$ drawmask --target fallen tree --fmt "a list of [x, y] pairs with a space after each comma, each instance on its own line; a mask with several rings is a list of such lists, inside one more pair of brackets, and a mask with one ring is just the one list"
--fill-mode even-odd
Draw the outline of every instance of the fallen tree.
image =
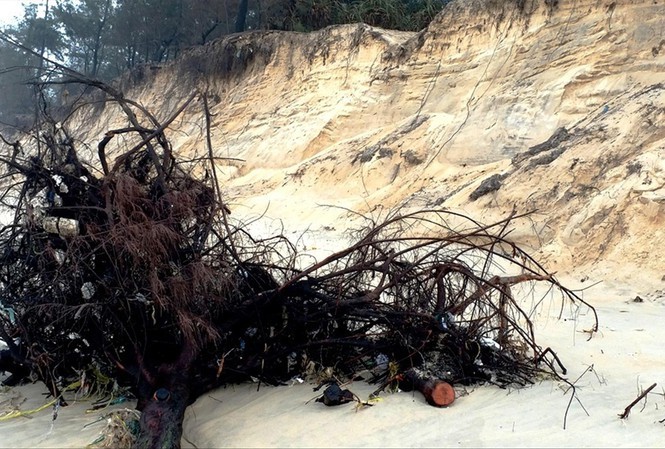
[[[98, 86], [127, 114], [128, 127], [110, 130], [97, 146], [98, 161], [82, 161], [65, 127], [46, 117], [34, 137], [36, 146], [0, 159], [6, 170], [1, 204], [12, 212], [12, 218], [0, 231], [0, 338], [7, 344], [5, 369], [24, 376], [28, 371], [45, 383], [51, 395], [65, 406], [63, 389], [77, 380], [80, 388], [109, 394], [124, 388], [136, 397], [141, 416], [137, 447], [179, 447], [185, 408], [203, 393], [220, 385], [254, 378], [273, 385], [295, 377], [315, 374], [385, 383], [401, 379], [433, 378], [455, 385], [491, 383], [501, 386], [526, 385], [543, 373], [560, 376], [566, 372], [554, 351], [537, 343], [530, 314], [510, 288], [524, 282], [547, 282], [560, 291], [563, 300], [589, 306], [507, 238], [513, 216], [488, 226], [447, 210], [429, 210], [393, 215], [360, 231], [355, 243], [308, 267], [298, 267], [296, 246], [282, 236], [259, 239], [231, 220], [215, 176], [215, 155], [208, 135], [206, 157], [185, 161], [174, 151], [165, 134], [168, 124], [198, 96], [208, 128], [211, 120], [205, 95], [194, 94], [170, 117], [162, 121], [107, 86]], [[105, 148], [119, 134], [124, 136], [128, 147], [109, 164]], [[520, 269], [515, 276], [497, 276], [495, 264]], [[414, 386], [432, 392], [424, 383]], [[451, 220], [465, 225], [449, 226]]]

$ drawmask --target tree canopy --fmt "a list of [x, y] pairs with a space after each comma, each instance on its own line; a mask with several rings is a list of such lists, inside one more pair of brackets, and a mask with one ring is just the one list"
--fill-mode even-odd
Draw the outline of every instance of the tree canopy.
[[[268, 30], [312, 31], [334, 24], [362, 22], [384, 28], [415, 31], [424, 28], [450, 0], [48, 0], [38, 8], [34, 3], [26, 5], [23, 17], [18, 24], [6, 27], [2, 32], [41, 55], [50, 55], [89, 77], [107, 81], [138, 65], [148, 63], [160, 63], [174, 59], [183, 50], [192, 46], [204, 44], [223, 35], [251, 30]], [[41, 72], [39, 61], [29, 54], [17, 50], [3, 41], [0, 46], [0, 98], [5, 99], [0, 106], [0, 123], [19, 127], [29, 114], [34, 115], [35, 92], [29, 85], [49, 75]]]

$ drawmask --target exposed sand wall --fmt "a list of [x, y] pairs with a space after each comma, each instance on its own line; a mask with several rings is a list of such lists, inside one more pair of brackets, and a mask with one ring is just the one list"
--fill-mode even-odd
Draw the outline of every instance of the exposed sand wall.
[[[627, 263], [665, 274], [665, 259], [657, 257], [665, 238], [660, 230], [665, 180], [661, 160], [665, 139], [663, 81], [665, 66], [665, 6], [651, 1], [599, 2], [590, 0], [513, 2], [478, 0], [452, 3], [428, 28], [419, 33], [389, 32], [359, 24], [334, 27], [308, 34], [273, 32], [235, 35], [190, 51], [172, 64], [139, 70], [122, 81], [127, 97], [136, 99], [164, 120], [196, 87], [209, 93], [212, 106], [215, 155], [228, 158], [217, 165], [236, 218], [263, 215], [283, 221], [287, 229], [347, 228], [356, 220], [345, 209], [375, 217], [392, 208], [450, 207], [487, 222], [505, 217], [514, 206], [518, 212], [535, 211], [531, 218], [517, 222], [513, 237], [530, 246], [554, 271], [600, 263], [606, 267]], [[169, 135], [180, 154], [195, 155], [205, 151], [202, 105], [195, 102], [174, 124]], [[115, 107], [98, 107], [92, 129], [79, 137], [94, 145], [107, 129], [125, 124]], [[562, 126], [568, 131], [566, 139], [530, 158], [518, 157], [549, 138]], [[469, 195], [492, 174], [503, 175], [498, 189], [471, 201]]]

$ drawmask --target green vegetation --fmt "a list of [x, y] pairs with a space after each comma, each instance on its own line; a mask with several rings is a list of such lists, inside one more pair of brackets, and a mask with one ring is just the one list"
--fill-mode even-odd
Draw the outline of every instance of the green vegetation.
[[[423, 29], [450, 0], [59, 0], [47, 0], [38, 8], [35, 4], [25, 6], [24, 17], [18, 24], [3, 28], [0, 43], [0, 123], [10, 127], [25, 128], [34, 114], [37, 90], [35, 85], [52, 79], [36, 55], [47, 55], [64, 62], [71, 68], [92, 78], [108, 81], [139, 65], [162, 63], [173, 59], [184, 49], [236, 32], [273, 29], [306, 32], [337, 24], [362, 22], [382, 28], [414, 31]], [[65, 102], [76, 93], [50, 87], [51, 103]], [[10, 41], [18, 42], [34, 52], [19, 51]]]
[[[284, 2], [274, 2], [275, 13], [268, 9], [269, 21], [269, 27], [300, 31], [311, 31], [335, 24], [363, 22], [373, 26], [409, 31], [418, 31], [426, 27], [434, 17], [451, 0], [297, 0]], [[289, 7], [284, 9], [282, 3], [288, 3]]]

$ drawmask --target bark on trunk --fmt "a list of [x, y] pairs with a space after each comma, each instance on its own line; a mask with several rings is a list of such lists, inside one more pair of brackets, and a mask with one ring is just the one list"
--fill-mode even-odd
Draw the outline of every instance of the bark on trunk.
[[235, 28], [235, 32], [237, 33], [245, 31], [246, 25], [246, 19], [248, 11], [248, 0], [241, 0], [238, 7], [238, 12], [236, 17]]
[[408, 369], [403, 376], [403, 381], [399, 383], [403, 389], [408, 391], [414, 389], [420, 391], [425, 397], [427, 403], [433, 406], [442, 407], [450, 405], [455, 401], [455, 392], [451, 385], [444, 381], [426, 376], [414, 369]]
[[187, 406], [193, 402], [192, 380], [191, 376], [198, 352], [189, 340], [182, 344], [179, 356], [175, 362], [162, 364], [155, 370], [149, 370], [144, 360], [140, 358], [140, 380], [138, 390], [138, 402], [137, 407], [141, 412], [139, 435], [134, 445], [135, 448], [146, 449], [180, 449], [184, 416]]
[[140, 421], [140, 433], [133, 447], [144, 449], [179, 449], [181, 445], [184, 415], [186, 408], [189, 404], [190, 394], [189, 390], [184, 384], [171, 389], [159, 388], [153, 392], [152, 397], [148, 398], [142, 411]]

